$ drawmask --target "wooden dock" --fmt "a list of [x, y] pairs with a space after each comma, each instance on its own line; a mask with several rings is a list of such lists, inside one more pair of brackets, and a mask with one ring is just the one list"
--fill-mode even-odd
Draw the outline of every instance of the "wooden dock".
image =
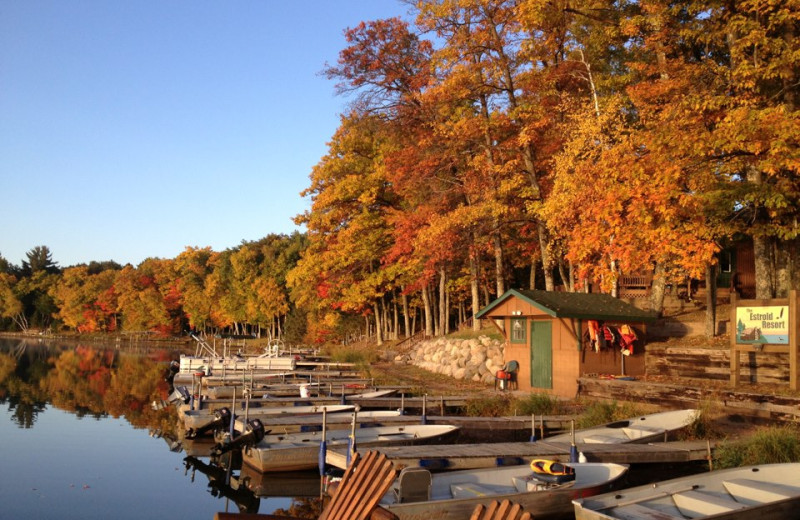
[[[383, 447], [371, 448], [386, 455], [398, 470], [407, 467], [423, 467], [433, 470], [447, 470], [485, 468], [509, 465], [529, 464], [532, 459], [543, 458], [565, 462], [570, 461], [570, 445], [562, 443], [549, 443], [545, 441], [534, 442], [489, 443], [469, 444], [427, 445], [396, 447]], [[583, 453], [589, 462], [611, 462], [625, 464], [654, 463], [675, 463], [708, 460], [709, 446], [706, 441], [681, 441], [675, 442], [644, 444], [577, 444], [578, 450]], [[327, 450], [326, 463], [334, 467], [345, 469], [347, 456], [346, 450]]]
[[[421, 412], [424, 406], [427, 415], [437, 413], [445, 416], [447, 411], [459, 411], [464, 408], [470, 398], [469, 396], [411, 397], [400, 395], [385, 397], [359, 397], [354, 395], [343, 397], [347, 404], [357, 405], [364, 409], [400, 409], [405, 411], [410, 410]], [[341, 396], [304, 398], [296, 397], [281, 397], [258, 399], [251, 399], [249, 407], [253, 408], [257, 406], [289, 406], [312, 405], [333, 405], [342, 403]], [[214, 410], [224, 407], [231, 408], [232, 399], [203, 399], [201, 408]], [[239, 399], [236, 403], [237, 411], [245, 409], [245, 400]]]
[[[530, 439], [531, 433], [531, 418], [525, 416], [479, 417], [444, 416], [425, 416], [425, 424], [458, 426], [460, 430], [459, 439], [464, 442], [478, 440], [484, 441], [495, 440], [518, 441]], [[298, 416], [296, 417], [278, 417], [264, 421], [265, 427], [273, 433], [285, 433], [321, 431], [321, 421], [320, 417]], [[422, 415], [402, 415], [397, 417], [358, 418], [358, 427], [389, 426], [420, 424], [424, 421]], [[547, 432], [567, 430], [575, 416], [559, 415], [557, 416], [544, 416], [536, 421], [537, 435], [541, 437], [540, 424]], [[352, 414], [329, 414], [326, 419], [327, 429], [347, 429], [351, 427]]]

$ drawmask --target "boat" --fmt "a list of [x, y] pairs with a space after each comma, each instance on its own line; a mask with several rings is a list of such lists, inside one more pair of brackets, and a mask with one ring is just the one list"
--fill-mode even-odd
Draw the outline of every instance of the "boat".
[[[254, 408], [248, 411], [248, 419], [258, 418], [263, 422], [268, 422], [270, 418], [279, 417], [289, 417], [313, 415], [319, 415], [321, 419], [324, 409], [328, 413], [335, 413], [352, 412], [356, 409], [354, 405], [305, 405], [301, 406], [279, 406]], [[179, 410], [179, 417], [187, 429], [194, 430], [207, 429], [213, 422], [223, 420], [225, 414], [229, 417], [231, 413], [227, 407], [217, 410], [204, 409], [198, 410]]]
[[172, 373], [169, 377], [170, 381], [174, 381], [182, 375], [196, 375], [204, 377], [219, 373], [225, 374], [229, 372], [242, 374], [243, 373], [251, 374], [257, 371], [272, 373], [296, 370], [300, 355], [284, 352], [276, 345], [269, 345], [261, 355], [243, 355], [239, 352], [231, 353], [226, 342], [223, 343], [223, 350], [221, 354], [217, 352], [216, 345], [210, 344], [198, 335], [190, 333], [190, 337], [196, 341], [196, 347], [194, 355], [187, 355], [181, 354], [178, 361], [172, 363], [170, 369]]
[[542, 475], [527, 465], [522, 465], [431, 473], [427, 469], [419, 467], [404, 468], [390, 489], [381, 500], [380, 506], [388, 510], [402, 520], [459, 520], [468, 518], [478, 504], [488, 504], [493, 501], [509, 500], [520, 505], [536, 519], [571, 518], [574, 499], [607, 492], [621, 485], [622, 478], [627, 472], [629, 466], [615, 463], [575, 463], [565, 465], [574, 472], [571, 479], [562, 482], [557, 475]]
[[[574, 431], [574, 443], [597, 444], [630, 443], [646, 443], [657, 440], [665, 440], [672, 433], [691, 424], [695, 419], [698, 413], [697, 409], [673, 410], [613, 422], [600, 426]], [[572, 443], [572, 432], [546, 437], [543, 441], [550, 442]]]
[[[243, 447], [242, 452], [243, 462], [259, 472], [292, 471], [319, 468], [321, 446], [323, 439], [327, 449], [349, 447], [352, 430], [333, 430], [325, 432], [309, 432], [285, 434], [281, 435], [269, 434], [256, 444]], [[449, 425], [399, 425], [362, 428], [355, 428], [355, 442], [358, 449], [367, 447], [394, 446], [438, 442], [456, 435], [460, 427]]]
[[631, 488], [587, 498], [573, 500], [575, 518], [582, 520], [619, 519], [641, 518], [646, 519], [673, 520], [689, 518], [723, 520], [753, 519], [764, 520], [797, 518], [800, 504], [800, 463], [779, 463], [718, 470]]
[[[259, 419], [264, 425], [267, 430], [283, 433], [283, 434], [318, 431], [323, 431], [322, 415], [305, 416], [308, 420], [303, 421], [304, 425], [300, 425], [297, 417], [292, 416], [292, 420], [297, 421], [293, 424], [284, 420], [276, 421], [276, 416], [261, 417], [256, 413], [251, 413], [245, 422], [242, 416], [236, 418], [233, 428], [236, 436], [245, 430], [247, 422], [253, 419]], [[330, 429], [350, 429], [353, 425], [353, 421], [356, 420], [356, 427], [361, 428], [383, 426], [380, 422], [382, 419], [399, 417], [403, 414], [398, 410], [366, 410], [357, 412], [354, 419], [352, 414], [336, 413], [329, 415], [326, 420], [326, 426]], [[226, 437], [230, 423], [226, 423], [226, 428], [218, 428], [215, 437], [220, 444], [227, 442]]]

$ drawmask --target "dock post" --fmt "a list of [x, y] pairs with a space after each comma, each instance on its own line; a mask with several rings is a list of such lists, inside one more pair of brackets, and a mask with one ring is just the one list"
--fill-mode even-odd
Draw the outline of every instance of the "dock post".
[[353, 459], [355, 453], [357, 449], [356, 444], [356, 418], [357, 412], [355, 409], [352, 415], [351, 431], [349, 440], [348, 445], [348, 450], [346, 460], [346, 466], [349, 467]]
[[327, 408], [323, 406], [322, 411], [322, 439], [321, 439], [318, 457], [318, 464], [320, 479], [320, 499], [323, 499], [324, 490], [324, 486], [323, 486], [326, 462], [326, 455], [327, 447], [326, 439], [327, 417]]
[[535, 414], [531, 414], [531, 431], [530, 442], [536, 442], [537, 439], [536, 432]]
[[427, 394], [424, 394], [423, 397], [422, 407], [421, 424], [425, 425], [426, 423], [427, 425], [426, 408], [426, 402]]
[[577, 448], [575, 442], [574, 419], [571, 422], [571, 435], [570, 458], [570, 462], [574, 463], [578, 462], [579, 458]]
[[230, 425], [229, 429], [230, 439], [233, 440], [235, 427], [236, 413], [236, 387], [233, 387], [232, 409], [230, 420]]

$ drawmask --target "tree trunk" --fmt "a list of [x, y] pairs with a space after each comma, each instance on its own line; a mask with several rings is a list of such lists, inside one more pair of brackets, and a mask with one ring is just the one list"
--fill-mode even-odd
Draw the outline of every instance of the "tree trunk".
[[439, 273], [440, 277], [439, 284], [439, 324], [437, 332], [437, 335], [442, 336], [446, 335], [447, 325], [448, 320], [447, 315], [446, 281], [446, 273], [444, 268], [440, 268]]
[[709, 263], [706, 267], [706, 302], [705, 325], [705, 335], [711, 339], [716, 335], [716, 321], [717, 299], [716, 265]]
[[536, 275], [538, 260], [534, 260], [530, 263], [529, 286], [529, 290], [536, 290]]
[[376, 345], [380, 347], [383, 343], [383, 339], [381, 327], [380, 309], [378, 301], [376, 300], [373, 305], [375, 317]]
[[476, 331], [480, 330], [479, 320], [475, 317], [480, 308], [479, 295], [479, 275], [477, 259], [476, 260], [477, 251], [473, 251], [469, 259], [470, 278], [472, 315], [472, 330]]
[[422, 287], [422, 292], [421, 296], [423, 301], [425, 318], [425, 336], [432, 336], [434, 331], [433, 326], [433, 319], [430, 298], [429, 299], [428, 286], [426, 285]]
[[770, 299], [775, 297], [776, 291], [774, 276], [774, 264], [773, 249], [771, 241], [768, 237], [762, 236], [754, 236], [753, 241], [755, 262], [756, 294], [756, 299]]
[[662, 314], [666, 287], [666, 274], [663, 264], [657, 262], [655, 269], [651, 286], [651, 291], [650, 300], [651, 308], [659, 317]]
[[558, 263], [559, 273], [561, 277], [566, 292], [572, 292], [572, 286], [571, 279], [567, 272], [563, 261], [559, 260]]
[[402, 302], [404, 322], [404, 335], [407, 339], [412, 334], [409, 321], [410, 321], [408, 303], [408, 297], [405, 291], [405, 287], [401, 285]]
[[539, 222], [537, 225], [540, 244], [542, 257], [542, 261], [545, 283], [545, 290], [550, 291], [555, 291], [553, 273], [553, 262], [549, 250], [547, 246], [548, 242], [548, 238], [546, 229], [543, 223]]
[[492, 237], [494, 248], [495, 266], [496, 288], [498, 297], [505, 292], [504, 273], [504, 258], [502, 244], [499, 229], [494, 232]]
[[396, 299], [393, 298], [392, 304], [393, 310], [393, 331], [392, 338], [396, 340], [399, 336], [399, 311]]

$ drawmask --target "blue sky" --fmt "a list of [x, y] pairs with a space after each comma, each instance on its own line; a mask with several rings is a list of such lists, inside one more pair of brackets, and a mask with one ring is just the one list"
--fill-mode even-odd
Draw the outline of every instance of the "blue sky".
[[334, 64], [345, 43], [343, 31], [363, 21], [406, 15], [409, 7], [395, 0], [139, 0], [133, 1], [93, 0], [2, 0], [0, 8], [0, 255], [18, 266], [33, 246], [49, 246], [54, 260], [63, 267], [93, 260], [137, 264], [148, 257], [174, 258], [188, 246], [209, 247], [219, 251], [274, 233], [290, 233], [297, 228], [291, 218], [309, 208], [310, 201], [299, 195], [309, 184], [309, 172], [325, 153], [348, 99], [335, 95], [334, 82], [319, 75], [326, 62]]

